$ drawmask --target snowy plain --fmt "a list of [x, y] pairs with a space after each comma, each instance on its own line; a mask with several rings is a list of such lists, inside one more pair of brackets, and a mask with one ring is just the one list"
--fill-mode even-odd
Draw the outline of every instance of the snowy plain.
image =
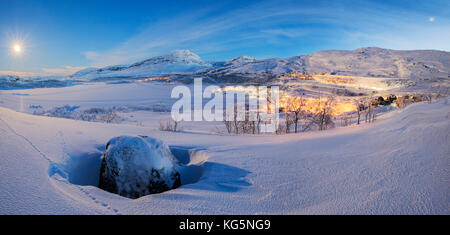
[[[111, 106], [146, 106], [171, 104], [170, 93], [171, 85], [153, 84], [110, 84], [96, 83], [60, 88], [50, 88], [0, 91], [0, 214], [7, 214], [450, 214], [449, 186], [450, 126], [449, 118], [450, 112], [449, 99], [445, 98], [431, 104], [420, 103], [380, 116], [375, 123], [317, 132], [281, 135], [229, 135], [213, 130], [218, 123], [182, 123], [183, 131], [177, 132], [158, 131], [159, 121], [168, 118], [170, 113], [133, 110], [120, 114], [128, 118], [124, 122], [113, 124], [31, 115], [36, 108], [43, 109], [69, 104], [80, 109]], [[96, 187], [101, 156], [109, 139], [121, 135], [143, 135], [161, 139], [167, 143], [178, 158], [185, 164], [181, 171], [183, 185], [179, 188], [162, 193], [145, 196], [134, 200], [106, 192]]]

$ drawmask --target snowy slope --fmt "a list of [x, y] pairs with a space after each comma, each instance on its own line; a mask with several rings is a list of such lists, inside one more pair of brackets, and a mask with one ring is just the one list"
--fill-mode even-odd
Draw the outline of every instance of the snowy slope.
[[429, 50], [400, 51], [371, 47], [352, 50], [335, 50], [321, 51], [308, 55], [297, 56], [288, 58], [275, 58], [249, 61], [246, 63], [230, 64], [208, 70], [207, 74], [221, 75], [238, 74], [255, 74], [255, 75], [267, 73], [277, 75], [292, 72], [323, 73], [330, 73], [342, 75], [347, 75], [373, 77], [406, 78], [436, 78], [441, 77], [446, 78], [450, 76], [450, 52]]
[[254, 62], [257, 60], [253, 57], [249, 56], [240, 56], [228, 61], [223, 65], [227, 66], [231, 65], [232, 66], [237, 66], [235, 67], [241, 66], [245, 64]]
[[232, 74], [253, 74], [257, 75], [263, 73], [268, 73], [279, 74], [286, 73], [294, 71], [302, 71], [303, 69], [300, 62], [295, 60], [274, 58], [270, 59], [257, 60], [246, 57], [238, 57], [226, 63], [222, 66], [214, 68], [208, 71], [207, 74], [213, 74], [217, 75], [219, 74], [223, 75]]
[[402, 51], [377, 48], [372, 47], [370, 48], [362, 48], [351, 51], [335, 50], [317, 52], [303, 57], [305, 64], [305, 70], [309, 73], [334, 73], [342, 75], [367, 76], [374, 77], [418, 78], [433, 78], [442, 77], [446, 78], [450, 76], [450, 52], [429, 50]]
[[[238, 136], [209, 133], [181, 132], [175, 133], [158, 131], [153, 128], [130, 125], [104, 124], [28, 115], [0, 107], [0, 179], [0, 214], [9, 214], [208, 214], [325, 214], [449, 214], [448, 173], [450, 151], [449, 144], [450, 123], [449, 118], [450, 107], [448, 98], [432, 104], [419, 103], [379, 118], [375, 124], [358, 126], [321, 132], [284, 135]], [[95, 181], [87, 177], [96, 175], [100, 156], [109, 138], [120, 135], [146, 135], [164, 140], [168, 144], [183, 149], [198, 149], [206, 152], [191, 157], [191, 167], [187, 167], [181, 177], [199, 174], [195, 179], [185, 178], [183, 187], [160, 194], [149, 195], [135, 200], [125, 198], [105, 192], [93, 186]]]
[[120, 65], [110, 66], [103, 68], [96, 69], [90, 68], [82, 70], [70, 76], [71, 79], [91, 80], [96, 79], [118, 77], [137, 77], [159, 75], [163, 74], [182, 73], [192, 72], [212, 65], [201, 60], [199, 56], [187, 50], [175, 50], [164, 55], [153, 57], [149, 59], [129, 65]]

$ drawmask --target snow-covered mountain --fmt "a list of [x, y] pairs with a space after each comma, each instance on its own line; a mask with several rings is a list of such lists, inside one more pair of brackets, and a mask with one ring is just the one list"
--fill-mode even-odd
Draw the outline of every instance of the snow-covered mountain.
[[304, 71], [304, 69], [301, 62], [293, 60], [289, 58], [288, 59], [272, 58], [268, 59], [256, 60], [243, 59], [242, 57], [239, 57], [229, 61], [220, 67], [216, 67], [211, 69], [206, 72], [207, 75], [221, 75], [244, 74], [252, 74], [256, 75], [263, 74], [273, 74], [277, 75], [294, 71]]
[[271, 81], [279, 75], [292, 72], [321, 73], [367, 77], [402, 78], [411, 79], [450, 78], [450, 52], [433, 50], [414, 50], [408, 51], [384, 49], [373, 47], [352, 50], [331, 50], [321, 51], [307, 55], [296, 56], [287, 58], [271, 58], [259, 60], [249, 56], [242, 56], [223, 62], [205, 62], [196, 54], [187, 50], [177, 50], [129, 65], [114, 65], [101, 68], [86, 68], [66, 77], [20, 77], [12, 75], [0, 75], [0, 89], [13, 89], [43, 87], [58, 87], [84, 81], [101, 81], [140, 78], [152, 76], [173, 76], [175, 80], [188, 83], [192, 81], [192, 77], [203, 77], [211, 81], [221, 83], [263, 83]]
[[350, 51], [340, 50], [321, 51], [300, 58], [305, 63], [305, 70], [310, 73], [333, 73], [347, 75], [378, 77], [418, 78], [450, 77], [450, 52], [431, 50], [417, 50], [409, 51], [391, 50], [371, 47], [369, 48], [362, 48]]
[[194, 53], [189, 51], [190, 50], [174, 50], [167, 54], [159, 56], [153, 57], [149, 59], [133, 64], [129, 67], [149, 66], [157, 64], [175, 64], [196, 65], [207, 65], [209, 64], [203, 61], [202, 61], [200, 57]]
[[258, 60], [252, 60], [241, 57], [232, 60], [226, 63], [221, 67], [216, 67], [207, 71], [206, 74], [218, 76], [221, 75], [235, 75], [239, 74], [246, 75], [270, 74], [277, 75], [292, 72], [321, 73], [329, 73], [343, 75], [378, 77], [413, 78], [425, 78], [450, 77], [450, 52], [431, 50], [421, 50], [407, 51], [393, 50], [370, 47], [353, 50], [330, 50], [317, 52], [309, 55], [298, 56], [287, 58], [274, 58]]
[[68, 77], [72, 79], [77, 79], [88, 80], [119, 77], [137, 77], [179, 73], [189, 73], [194, 72], [200, 69], [212, 66], [212, 65], [201, 60], [199, 56], [187, 50], [175, 50], [163, 55], [154, 57], [129, 65], [117, 65], [100, 68], [88, 68], [77, 72]]
[[241, 56], [236, 58], [235, 58], [226, 62], [224, 65], [227, 66], [241, 66], [250, 63], [254, 62], [257, 60], [253, 57], [247, 56]]
[[182, 74], [193, 75], [200, 75], [217, 79], [221, 77], [238, 77], [255, 78], [263, 76], [272, 77], [286, 73], [295, 72], [318, 73], [329, 73], [333, 74], [374, 77], [411, 78], [445, 78], [450, 77], [450, 52], [431, 50], [418, 50], [406, 51], [385, 49], [372, 47], [353, 50], [334, 50], [320, 51], [312, 54], [283, 58], [272, 58], [258, 60], [249, 56], [241, 56], [225, 62], [205, 62], [197, 55], [187, 50], [176, 50], [164, 55], [158, 56], [130, 65], [120, 65], [97, 69], [91, 68], [80, 71], [69, 77], [73, 79], [87, 79], [87, 80], [118, 77], [138, 77], [154, 75]]

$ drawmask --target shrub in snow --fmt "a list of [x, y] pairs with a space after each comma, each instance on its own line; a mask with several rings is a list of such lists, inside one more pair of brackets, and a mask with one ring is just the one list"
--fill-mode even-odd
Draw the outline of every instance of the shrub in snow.
[[176, 132], [177, 130], [177, 129], [179, 122], [177, 121], [173, 121], [169, 120], [164, 123], [165, 122], [160, 121], [160, 125], [159, 130], [162, 131], [171, 131]]
[[41, 115], [55, 117], [65, 118], [79, 120], [95, 122], [118, 123], [124, 119], [115, 113], [113, 109], [97, 108], [91, 108], [83, 111], [79, 111], [80, 106], [76, 106], [64, 105], [66, 106], [56, 107], [46, 111], [36, 111], [32, 113], [36, 115]]
[[112, 139], [107, 143], [106, 150], [102, 160], [99, 182], [99, 188], [129, 198], [138, 198], [145, 195], [162, 192], [179, 187], [181, 184], [180, 175], [176, 170], [177, 161], [166, 144], [160, 140], [144, 136], [135, 137], [125, 136], [120, 136]]

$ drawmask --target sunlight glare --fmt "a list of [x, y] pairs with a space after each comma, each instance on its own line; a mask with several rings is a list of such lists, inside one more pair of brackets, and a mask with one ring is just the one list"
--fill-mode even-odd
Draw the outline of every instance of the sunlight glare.
[[19, 44], [15, 44], [13, 48], [15, 53], [20, 53], [22, 49], [20, 45]]

